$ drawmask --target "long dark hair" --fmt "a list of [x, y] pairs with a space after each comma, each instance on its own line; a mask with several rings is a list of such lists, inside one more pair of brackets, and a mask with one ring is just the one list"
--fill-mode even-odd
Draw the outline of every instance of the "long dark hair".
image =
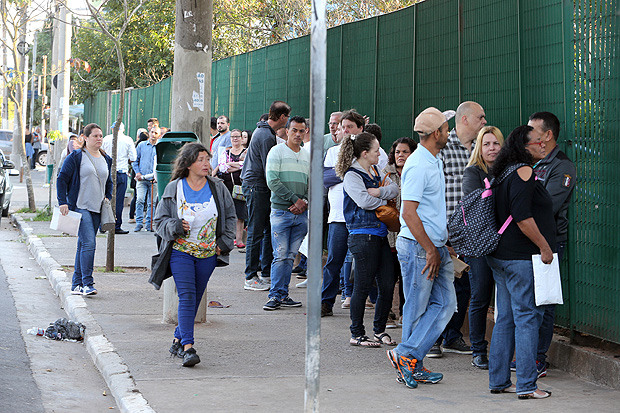
[[514, 129], [505, 141], [491, 169], [491, 174], [494, 176], [499, 177], [504, 170], [510, 165], [520, 163], [525, 163], [531, 166], [534, 162], [534, 159], [526, 147], [526, 145], [530, 140], [529, 134], [533, 129], [531, 126], [523, 125]]
[[395, 151], [397, 146], [402, 143], [408, 145], [412, 154], [417, 148], [417, 144], [412, 138], [406, 137], [402, 137], [393, 142], [390, 151], [388, 155], [388, 164], [395, 165]]
[[195, 163], [200, 153], [205, 151], [211, 158], [211, 154], [207, 147], [200, 143], [196, 142], [188, 143], [182, 146], [176, 159], [175, 160], [171, 181], [181, 178], [186, 178], [189, 174], [189, 167], [194, 163]]

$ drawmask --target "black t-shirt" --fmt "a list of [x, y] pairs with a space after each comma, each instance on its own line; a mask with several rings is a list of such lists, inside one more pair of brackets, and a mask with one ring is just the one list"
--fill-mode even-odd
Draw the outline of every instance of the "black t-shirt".
[[503, 225], [507, 218], [512, 214], [513, 220], [502, 235], [496, 251], [491, 255], [498, 259], [509, 260], [529, 260], [533, 254], [540, 254], [540, 249], [525, 235], [520, 230], [517, 223], [528, 218], [533, 218], [541, 233], [548, 243], [552, 251], [556, 251], [556, 243], [555, 239], [556, 227], [553, 211], [553, 205], [551, 197], [540, 181], [536, 180], [536, 176], [533, 172], [529, 180], [524, 182], [515, 170], [495, 190], [496, 219], [499, 225]]

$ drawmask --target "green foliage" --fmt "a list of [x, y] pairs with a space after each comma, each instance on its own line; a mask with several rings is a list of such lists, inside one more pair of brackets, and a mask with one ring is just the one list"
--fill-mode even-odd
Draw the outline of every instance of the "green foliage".
[[[142, 6], [141, 10], [133, 16], [120, 42], [127, 76], [127, 87], [146, 87], [172, 75], [175, 4], [173, 0], [151, 1]], [[77, 28], [71, 56], [87, 61], [92, 68], [90, 74], [84, 70], [74, 71], [72, 97], [80, 101], [100, 90], [118, 89], [120, 76], [117, 57], [112, 41], [102, 33], [86, 28]], [[123, 24], [122, 2], [108, 2], [102, 11], [102, 16], [110, 25], [111, 32], [114, 36]], [[98, 28], [97, 24], [93, 20], [79, 22], [82, 27]], [[136, 7], [137, 1], [129, 1], [129, 8]]]

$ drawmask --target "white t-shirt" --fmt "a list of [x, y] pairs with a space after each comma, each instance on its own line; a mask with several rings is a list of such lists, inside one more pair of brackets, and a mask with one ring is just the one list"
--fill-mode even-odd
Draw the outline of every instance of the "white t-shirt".
[[[136, 148], [135, 148], [134, 141], [130, 137], [119, 132], [117, 143], [117, 171], [119, 172], [128, 173], [128, 162], [134, 162], [137, 158]], [[109, 156], [113, 156], [112, 153], [113, 135], [109, 134], [103, 138], [102, 148]]]
[[[328, 223], [335, 222], [345, 222], [343, 211], [343, 205], [344, 197], [343, 188], [344, 186], [342, 182], [329, 188], [328, 195], [328, 199], [330, 206], [330, 210], [328, 218]], [[339, 144], [330, 148], [329, 148], [326, 154], [324, 162], [324, 167], [335, 167], [340, 149], [341, 145]]]

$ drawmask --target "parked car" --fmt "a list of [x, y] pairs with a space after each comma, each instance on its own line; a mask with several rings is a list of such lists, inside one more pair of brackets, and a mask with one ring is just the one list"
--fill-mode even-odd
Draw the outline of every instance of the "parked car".
[[[7, 156], [12, 154], [13, 136], [13, 130], [2, 129], [0, 132], [0, 148], [4, 153]], [[41, 142], [41, 148], [37, 155], [37, 163], [42, 166], [46, 166], [47, 162], [47, 155], [49, 147], [48, 142]]]
[[11, 198], [13, 190], [13, 186], [10, 180], [10, 176], [18, 176], [19, 172], [13, 168], [16, 166], [10, 160], [6, 159], [2, 150], [0, 150], [0, 162], [1, 166], [0, 173], [0, 199], [1, 217], [7, 217], [8, 215]]

